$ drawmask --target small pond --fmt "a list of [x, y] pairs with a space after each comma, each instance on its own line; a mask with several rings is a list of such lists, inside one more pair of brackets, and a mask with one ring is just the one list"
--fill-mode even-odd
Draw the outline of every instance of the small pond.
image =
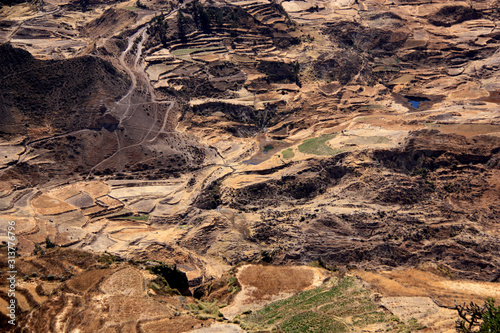
[[420, 97], [408, 96], [407, 95], [408, 101], [413, 108], [417, 109], [419, 108], [421, 103], [425, 102], [429, 102], [429, 99], [424, 98]]
[[256, 165], [268, 159], [276, 153], [277, 153], [291, 145], [292, 144], [279, 140], [267, 139], [263, 136], [257, 139], [259, 142], [259, 150], [249, 159], [242, 162], [246, 164]]

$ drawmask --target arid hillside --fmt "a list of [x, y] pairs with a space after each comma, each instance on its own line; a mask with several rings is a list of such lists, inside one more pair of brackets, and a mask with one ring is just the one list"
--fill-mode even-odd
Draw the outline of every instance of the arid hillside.
[[[154, 332], [169, 324], [172, 332], [299, 331], [315, 322], [318, 332], [399, 331], [454, 332], [454, 312], [431, 301], [451, 306], [454, 300], [480, 302], [498, 294], [500, 280], [500, 15], [498, 1], [380, 1], [376, 0], [240, 1], [48, 1], [31, 3], [6, 3], [0, 10], [0, 231], [4, 233], [8, 221], [16, 221], [18, 249], [27, 286], [19, 315], [26, 332], [52, 331]], [[90, 262], [53, 264], [65, 252]], [[352, 308], [338, 308], [332, 304], [357, 304]], [[144, 306], [152, 310], [144, 316], [137, 309]], [[92, 322], [98, 308], [101, 318]]]

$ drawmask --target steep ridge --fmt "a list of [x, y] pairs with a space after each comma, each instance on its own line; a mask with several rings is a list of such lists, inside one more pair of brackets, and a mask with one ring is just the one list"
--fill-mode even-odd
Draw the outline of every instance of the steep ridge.
[[[4, 136], [23, 135], [52, 130], [52, 135], [91, 128], [101, 129], [110, 121], [103, 116], [107, 109], [106, 104], [110, 104], [123, 94], [130, 83], [127, 77], [107, 62], [99, 58], [89, 56], [59, 61], [41, 61], [33, 58], [28, 52], [14, 48], [8, 44], [1, 44], [0, 50], [2, 105], [0, 110], [3, 121], [0, 130]], [[40, 138], [33, 134], [34, 139]]]

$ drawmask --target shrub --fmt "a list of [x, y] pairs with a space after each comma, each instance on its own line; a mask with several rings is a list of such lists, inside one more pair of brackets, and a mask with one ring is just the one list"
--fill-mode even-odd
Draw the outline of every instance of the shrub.
[[233, 285], [237, 282], [237, 278], [233, 276], [230, 276], [227, 281], [228, 285], [228, 286], [232, 286]]
[[34, 244], [35, 248], [33, 252], [34, 255], [37, 255], [39, 253], [43, 254], [44, 252], [41, 246], [37, 243]]
[[50, 237], [46, 237], [46, 238], [45, 242], [46, 246], [47, 249], [52, 248], [53, 248], [57, 245], [56, 244], [52, 242], [49, 238]]
[[460, 319], [456, 323], [456, 329], [458, 333], [489, 333], [500, 332], [500, 306], [495, 307], [495, 300], [492, 298], [488, 298], [482, 307], [472, 302], [468, 305], [455, 305], [455, 308], [458, 312]]
[[483, 323], [479, 331], [481, 333], [500, 332], [500, 306], [495, 307], [495, 300], [492, 298], [488, 298], [485, 303], [486, 307], [486, 311], [483, 313], [482, 317]]

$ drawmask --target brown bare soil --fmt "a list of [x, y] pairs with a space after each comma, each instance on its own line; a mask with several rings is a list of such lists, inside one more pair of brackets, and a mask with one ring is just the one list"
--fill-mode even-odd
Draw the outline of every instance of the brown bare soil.
[[481, 304], [486, 298], [491, 297], [498, 298], [500, 295], [500, 287], [499, 283], [483, 283], [466, 280], [454, 279], [450, 279], [450, 276], [443, 276], [444, 272], [439, 272], [439, 266], [434, 268], [435, 273], [416, 269], [394, 270], [396, 271], [373, 272], [359, 271], [355, 272], [362, 280], [370, 284], [371, 287], [385, 296], [392, 297], [418, 296], [433, 297], [444, 305], [453, 306], [455, 301], [462, 303], [472, 301]]
[[[227, 318], [317, 285], [325, 277], [320, 269], [299, 266], [314, 262], [333, 271], [353, 270], [384, 297], [387, 310], [407, 320], [416, 314], [432, 330], [445, 332], [452, 320], [449, 313], [437, 311], [429, 300], [430, 295], [449, 305], [455, 299], [481, 301], [495, 295], [500, 276], [500, 198], [499, 17], [494, 0], [445, 3], [432, 1], [318, 0], [277, 2], [266, 0], [232, 1], [184, 1], [72, 2], [50, 0], [33, 3], [14, 3], [0, 7], [0, 142], [0, 240], [6, 242], [7, 222], [16, 221], [20, 276], [31, 286], [22, 292], [20, 314], [26, 331], [122, 331], [189, 330]], [[187, 309], [159, 277], [150, 289], [153, 278], [145, 269], [156, 260], [177, 266], [188, 278], [190, 291], [202, 300]], [[1, 298], [5, 304], [5, 285], [0, 282]]]
[[293, 294], [311, 288], [317, 280], [317, 274], [313, 269], [306, 267], [281, 267], [257, 265], [250, 265], [240, 268], [237, 275], [239, 283], [244, 287], [250, 290], [249, 296], [255, 301], [268, 300], [277, 295], [282, 294]]
[[196, 320], [190, 316], [180, 316], [180, 317], [165, 319], [160, 320], [142, 324], [140, 326], [142, 329], [148, 332], [167, 332], [178, 333], [187, 332], [191, 330], [202, 328], [204, 326], [210, 326], [211, 322], [209, 321]]
[[85, 293], [96, 286], [104, 277], [110, 275], [115, 270], [111, 269], [103, 269], [99, 270], [94, 270], [85, 272], [72, 279], [68, 281], [65, 285], [73, 291], [79, 293]]

